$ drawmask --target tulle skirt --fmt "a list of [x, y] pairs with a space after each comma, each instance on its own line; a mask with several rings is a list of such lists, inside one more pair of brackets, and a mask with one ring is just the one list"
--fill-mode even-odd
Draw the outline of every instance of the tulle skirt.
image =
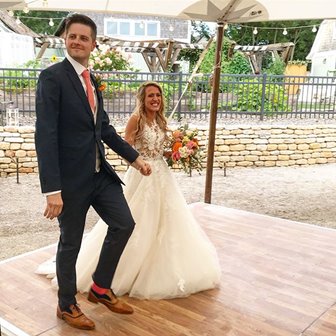
[[[126, 294], [141, 299], [164, 299], [188, 296], [193, 293], [213, 288], [219, 285], [221, 272], [215, 248], [205, 233], [196, 221], [181, 192], [173, 175], [163, 159], [151, 160], [152, 174], [146, 177], [131, 167], [125, 175], [125, 185], [124, 192], [136, 224], [135, 228], [120, 259], [112, 284], [113, 291], [119, 296]], [[83, 241], [76, 265], [78, 290], [84, 292], [88, 291], [92, 282], [91, 276], [95, 269], [99, 256], [101, 247], [107, 231], [107, 225], [100, 219]], [[55, 265], [49, 261], [39, 266], [37, 273], [54, 275]], [[57, 285], [55, 277], [52, 282]]]

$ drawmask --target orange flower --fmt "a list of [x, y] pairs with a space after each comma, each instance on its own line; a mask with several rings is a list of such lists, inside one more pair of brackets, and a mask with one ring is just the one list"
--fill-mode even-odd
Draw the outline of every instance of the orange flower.
[[193, 138], [192, 141], [194, 141], [197, 147], [199, 147], [199, 143], [197, 139], [195, 138]]
[[183, 134], [180, 130], [176, 130], [173, 132], [173, 136], [175, 139], [180, 138], [182, 139], [183, 138]]
[[106, 83], [102, 81], [102, 77], [101, 75], [97, 75], [95, 76], [98, 88], [99, 91], [101, 92], [105, 90], [107, 86], [107, 84]]
[[106, 88], [106, 84], [105, 83], [101, 83], [98, 88], [99, 91], [104, 91]]
[[182, 143], [180, 142], [176, 142], [173, 146], [173, 152], [177, 152], [179, 149], [180, 148], [182, 147]]

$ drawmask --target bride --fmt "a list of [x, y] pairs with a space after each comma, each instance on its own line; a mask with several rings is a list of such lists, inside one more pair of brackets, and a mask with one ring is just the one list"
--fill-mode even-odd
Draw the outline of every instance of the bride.
[[[221, 271], [215, 248], [194, 218], [180, 190], [163, 157], [164, 142], [166, 141], [167, 125], [164, 115], [164, 100], [161, 87], [156, 82], [146, 82], [140, 86], [137, 96], [137, 105], [127, 124], [125, 131], [125, 140], [135, 147], [152, 167], [152, 172], [150, 176], [143, 177], [136, 169], [129, 167], [124, 179], [125, 184], [124, 193], [136, 223], [135, 228], [120, 259], [112, 284], [112, 289], [118, 297], [125, 294], [141, 299], [165, 299], [181, 297], [185, 297], [193, 293], [213, 288], [219, 285]], [[78, 290], [82, 292], [88, 292], [92, 283], [91, 276], [95, 269], [99, 256], [98, 246], [102, 246], [108, 226], [100, 219], [83, 241], [76, 265]], [[54, 274], [53, 264], [48, 261], [38, 267], [37, 274]], [[52, 281], [57, 285], [57, 278]]]

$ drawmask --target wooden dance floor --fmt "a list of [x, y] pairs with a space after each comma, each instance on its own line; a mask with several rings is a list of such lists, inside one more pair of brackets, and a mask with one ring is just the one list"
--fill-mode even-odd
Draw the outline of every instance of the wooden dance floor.
[[[78, 335], [149, 336], [256, 336], [289, 336], [293, 335], [310, 336], [331, 336], [336, 334], [336, 230], [310, 225], [202, 203], [190, 205], [195, 215], [217, 248], [223, 273], [220, 288], [196, 294], [184, 299], [153, 301], [142, 301], [124, 297], [135, 309], [135, 314], [126, 316], [111, 313], [103, 306], [90, 303], [81, 294], [77, 298], [84, 312], [96, 322], [96, 331], [82, 331], [71, 328], [56, 317], [56, 292], [50, 286], [50, 281], [42, 276], [34, 274], [35, 267], [54, 254], [55, 247], [50, 247], [0, 262], [0, 316], [2, 323], [2, 335], [74, 336]], [[9, 330], [10, 326], [19, 328], [15, 331]]]

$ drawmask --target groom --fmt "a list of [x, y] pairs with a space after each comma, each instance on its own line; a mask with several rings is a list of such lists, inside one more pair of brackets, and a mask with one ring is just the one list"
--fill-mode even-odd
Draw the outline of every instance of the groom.
[[103, 100], [94, 78], [87, 70], [89, 57], [96, 45], [97, 27], [89, 17], [79, 14], [75, 14], [67, 18], [65, 26], [65, 42], [68, 56], [65, 60], [42, 71], [39, 78], [36, 95], [36, 131], [35, 138], [42, 192], [46, 195], [47, 203], [44, 216], [50, 219], [59, 218], [60, 236], [56, 258], [56, 271], [59, 289], [58, 298], [57, 316], [73, 327], [88, 330], [96, 328], [94, 322], [84, 315], [77, 304], [75, 296], [77, 292], [75, 265], [80, 248], [88, 209], [91, 205], [108, 226], [107, 234], [102, 247], [97, 267], [93, 275], [93, 283], [88, 298], [91, 302], [104, 304], [111, 311], [127, 315], [134, 311], [131, 307], [116, 297], [110, 288], [119, 259], [132, 232], [135, 224], [123, 194], [122, 182], [105, 159], [103, 142], [145, 175], [151, 174], [151, 168], [128, 143], [123, 140], [109, 124], [109, 119], [103, 108]]

